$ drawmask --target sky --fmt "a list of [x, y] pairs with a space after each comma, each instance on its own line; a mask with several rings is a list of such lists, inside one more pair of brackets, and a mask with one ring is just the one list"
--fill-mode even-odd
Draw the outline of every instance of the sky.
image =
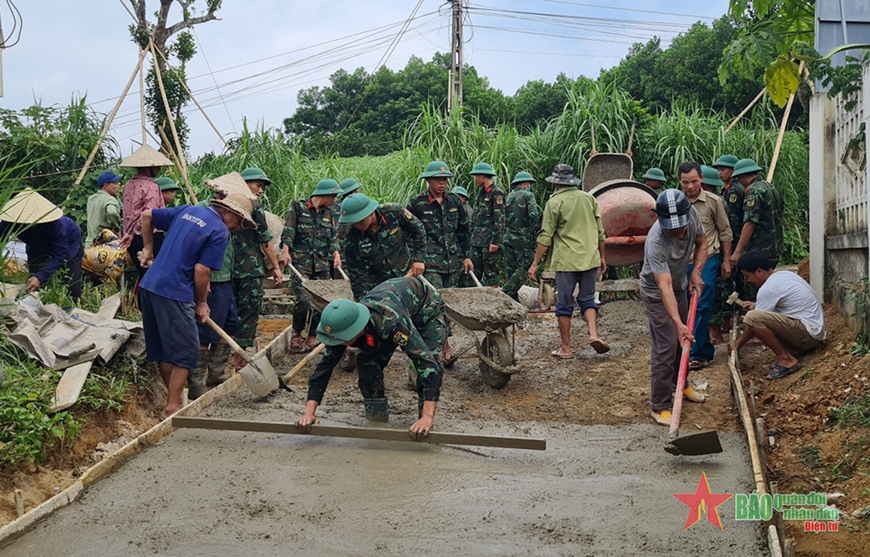
[[[381, 65], [400, 70], [412, 55], [430, 61], [434, 53], [450, 51], [450, 3], [443, 0], [225, 0], [216, 20], [194, 27], [198, 53], [188, 65], [189, 84], [194, 96], [226, 139], [237, 134], [246, 118], [249, 125], [281, 129], [283, 119], [294, 114], [299, 89], [329, 85], [329, 76], [338, 69], [374, 71]], [[560, 71], [573, 78], [583, 75], [594, 78], [623, 59], [632, 43], [660, 37], [663, 45], [698, 21], [708, 24], [725, 13], [729, 0], [591, 0], [585, 3], [565, 0], [469, 0], [463, 29], [465, 61], [489, 79], [491, 85], [509, 95], [529, 80], [553, 81]], [[2, 52], [3, 95], [0, 107], [19, 110], [38, 102], [44, 105], [68, 104], [73, 95], [85, 95], [95, 111], [109, 114], [134, 70], [139, 55], [127, 28], [133, 20], [122, 5], [129, 0], [14, 0], [23, 20], [20, 41]], [[123, 156], [133, 151], [141, 140], [138, 80], [134, 82], [109, 133], [119, 141]], [[192, 102], [186, 111], [190, 128], [189, 154], [192, 158], [224, 148], [222, 142]], [[5, 36], [11, 34], [13, 19], [8, 3], [0, 1], [0, 18]], [[156, 11], [157, 0], [149, 0], [149, 12]], [[176, 9], [169, 22], [179, 20]]]

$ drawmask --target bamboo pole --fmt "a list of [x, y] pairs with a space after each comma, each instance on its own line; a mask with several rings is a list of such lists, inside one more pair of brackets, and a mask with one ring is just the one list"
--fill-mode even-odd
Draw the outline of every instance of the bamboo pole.
[[110, 113], [100, 133], [97, 141], [90, 153], [79, 173], [73, 185], [79, 185], [83, 179], [95, 157], [116, 115], [128, 93], [131, 86], [143, 64], [144, 55], [144, 51], [140, 51], [140, 56], [135, 69], [122, 93], [114, 107]]
[[187, 174], [186, 163], [175, 124], [174, 119], [165, 89], [160, 69], [156, 52], [157, 50], [151, 38], [149, 36], [149, 44], [152, 54], [156, 77], [158, 85], [162, 98], [167, 118], [172, 132], [176, 150], [179, 169], [181, 176], [191, 195], [192, 201], [196, 204], [196, 197], [194, 193]]
[[[191, 91], [183, 80], [180, 80], [181, 85], [190, 97], [207, 121], [226, 147], [229, 145], [227, 141], [210, 118], [202, 106], [198, 102]], [[161, 50], [156, 50], [167, 65], [167, 67], [171, 67], [167, 58]]]
[[14, 492], [14, 496], [16, 508], [17, 517], [19, 518], [25, 514], [25, 510], [22, 493], [20, 490], [16, 489]]
[[[734, 389], [739, 413], [746, 432], [749, 446], [754, 478], [757, 492], [761, 495], [768, 492], [763, 471], [763, 467], [759, 453], [758, 441], [755, 431], [755, 424], [751, 416], [741, 378], [737, 365], [737, 351], [733, 350], [729, 358], [729, 366], [731, 374], [732, 385]], [[732, 330], [732, 346], [736, 345], [736, 337], [735, 330]]]
[[[162, 127], [159, 130], [160, 135], [165, 146], [168, 151], [169, 158], [173, 160], [175, 164], [179, 169], [179, 173], [181, 173], [181, 167], [179, 160], [166, 135]], [[187, 180], [183, 180], [185, 187], [193, 205], [197, 205], [198, 201], [197, 196]]]
[[762, 97], [767, 89], [763, 88], [758, 94], [744, 109], [732, 122], [726, 129], [725, 132], [726, 133], [732, 129], [751, 109]]
[[[146, 144], [147, 140], [147, 132], [144, 94], [145, 96], [145, 85], [144, 78], [145, 70], [144, 65], [140, 64], [139, 82], [140, 92], [140, 112], [142, 131], [142, 145]], [[140, 47], [140, 59], [143, 59], [146, 51]]]
[[[770, 165], [766, 179], [766, 181], [771, 182], [773, 178], [775, 170], [778, 160], [789, 116], [796, 96], [796, 91], [789, 98], [784, 112]], [[799, 76], [804, 72], [804, 63], [802, 60], [799, 67]]]

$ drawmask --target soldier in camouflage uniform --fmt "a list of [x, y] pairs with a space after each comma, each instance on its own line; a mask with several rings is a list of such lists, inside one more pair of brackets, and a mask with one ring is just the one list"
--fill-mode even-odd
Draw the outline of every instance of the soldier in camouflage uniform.
[[[342, 201], [356, 194], [361, 192], [361, 186], [358, 181], [352, 178], [347, 178], [338, 183], [341, 190], [334, 205], [334, 216], [339, 217], [341, 213], [340, 205]], [[340, 217], [337, 222], [340, 251], [340, 256], [343, 262], [346, 260], [345, 245], [346, 239], [351, 225], [340, 223]], [[336, 279], [341, 277], [332, 277]]]
[[[255, 230], [239, 230], [232, 233], [231, 240], [234, 258], [232, 270], [232, 280], [239, 320], [239, 331], [235, 340], [243, 348], [253, 348], [257, 332], [257, 326], [264, 296], [263, 281], [266, 269], [266, 257], [272, 264], [272, 277], [276, 286], [280, 286], [283, 280], [280, 266], [272, 244], [272, 234], [269, 230], [264, 210], [260, 202], [255, 202], [252, 218], [257, 225]], [[259, 199], [270, 181], [263, 171], [258, 168], [249, 168], [240, 173], [251, 193]]]
[[471, 258], [482, 285], [495, 287], [500, 284], [500, 269], [502, 257], [501, 246], [504, 240], [505, 228], [505, 195], [493, 182], [495, 173], [491, 165], [477, 162], [470, 173], [473, 177], [478, 188], [478, 194], [475, 200], [471, 231]]
[[528, 275], [527, 271], [533, 260], [537, 243], [536, 238], [541, 226], [541, 214], [534, 195], [530, 190], [534, 180], [531, 174], [524, 172], [519, 172], [515, 176], [511, 184], [515, 188], [508, 196], [505, 202], [506, 222], [506, 230], [504, 242], [505, 269], [507, 280], [502, 290], [514, 299], [518, 301], [518, 290], [527, 281]]
[[[461, 186], [455, 186], [452, 191], [459, 196], [467, 213], [469, 223], [473, 223], [473, 215], [474, 217], [473, 207], [468, 203], [469, 195], [466, 189]], [[460, 277], [457, 286], [462, 287], [474, 287], [476, 286], [470, 274], [464, 272]]]
[[[453, 176], [446, 164], [441, 161], [434, 161], [429, 163], [421, 177], [427, 181], [428, 191], [410, 200], [407, 208], [415, 217], [421, 221], [426, 231], [427, 239], [424, 277], [436, 288], [459, 286], [461, 277], [474, 267], [470, 255], [470, 222], [464, 205], [457, 194], [446, 191], [448, 178]], [[447, 366], [452, 365], [455, 357], [445, 337], [442, 353]]]
[[422, 176], [427, 182], [429, 187], [428, 191], [410, 200], [407, 209], [422, 222], [427, 234], [427, 242], [425, 258], [425, 276], [435, 288], [458, 286], [460, 277], [468, 270], [473, 270], [474, 266], [470, 257], [470, 225], [467, 212], [459, 196], [451, 192], [446, 192], [447, 179], [453, 176], [446, 164], [440, 161], [435, 161], [428, 164]]
[[359, 193], [344, 200], [341, 205], [340, 223], [350, 226], [344, 246], [346, 257], [345, 265], [351, 282], [354, 298], [359, 300], [374, 287], [389, 279], [403, 276], [410, 272], [414, 276], [422, 275], [425, 269], [424, 260], [426, 233], [422, 223], [405, 208], [396, 204], [380, 204]]
[[360, 390], [363, 396], [366, 416], [369, 420], [388, 421], [389, 409], [384, 387], [384, 371], [396, 348], [400, 347], [413, 364], [417, 374], [418, 419], [410, 428], [411, 437], [420, 441], [432, 427], [443, 375], [443, 369], [440, 360], [440, 347], [447, 332], [442, 299], [436, 290], [418, 277], [401, 277], [388, 280], [373, 289], [357, 303], [344, 299], [333, 302], [325, 308], [317, 332], [318, 340], [327, 345], [323, 358], [309, 379], [308, 397], [304, 415], [295, 423], [300, 430], [307, 432], [310, 425], [317, 422], [316, 410], [322, 400], [333, 370], [348, 346], [358, 347], [357, 364]]
[[736, 269], [736, 264], [742, 254], [749, 251], [761, 251], [769, 260], [773, 269], [777, 266], [783, 244], [783, 236], [782, 219], [784, 206], [782, 196], [775, 187], [760, 177], [761, 168], [751, 159], [742, 159], [735, 164], [733, 176], [745, 188], [744, 205], [744, 219], [739, 241], [731, 257], [732, 264]]
[[[712, 166], [718, 170], [720, 180], [725, 184], [722, 194], [733, 238], [732, 245], [736, 246], [739, 241], [739, 236], [743, 226], [744, 187], [732, 177], [734, 166], [738, 160], [735, 155], [722, 155]], [[725, 342], [723, 334], [730, 331], [733, 317], [736, 313], [734, 307], [727, 304], [727, 299], [733, 291], [737, 291], [743, 299], [745, 295], [742, 275], [732, 269], [731, 277], [723, 278], [721, 274], [717, 283], [712, 316], [710, 320], [710, 335], [712, 344], [720, 344]]]
[[[342, 191], [336, 181], [331, 179], [322, 179], [309, 198], [294, 201], [289, 208], [282, 237], [284, 248], [284, 259], [289, 260], [306, 279], [322, 280], [330, 279], [333, 267], [341, 266], [337, 226], [338, 216], [334, 214], [335, 198]], [[290, 348], [297, 351], [303, 349], [303, 339], [301, 333], [309, 319], [308, 337], [304, 344], [310, 350], [318, 344], [315, 333], [321, 314], [312, 311], [299, 279], [295, 277], [292, 282], [297, 298], [293, 313], [293, 334]]]

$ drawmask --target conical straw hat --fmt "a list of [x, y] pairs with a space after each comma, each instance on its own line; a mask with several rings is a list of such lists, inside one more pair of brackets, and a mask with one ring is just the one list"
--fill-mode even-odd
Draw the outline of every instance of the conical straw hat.
[[243, 226], [250, 229], [255, 229], [257, 226], [253, 220], [251, 214], [253, 210], [253, 205], [251, 200], [246, 197], [234, 193], [227, 195], [226, 198], [218, 200], [216, 199], [211, 201], [212, 205], [224, 208], [234, 213], [242, 218]]
[[211, 189], [226, 196], [233, 194], [237, 194], [253, 201], [255, 201], [259, 198], [253, 193], [239, 172], [232, 172], [213, 179], [205, 180], [205, 184]]
[[32, 224], [38, 224], [56, 221], [63, 216], [63, 211], [37, 192], [29, 187], [9, 199], [0, 212], [0, 220], [13, 223]]
[[120, 163], [120, 167], [140, 168], [155, 167], [174, 166], [170, 160], [147, 144], [143, 144], [142, 146], [125, 159]]

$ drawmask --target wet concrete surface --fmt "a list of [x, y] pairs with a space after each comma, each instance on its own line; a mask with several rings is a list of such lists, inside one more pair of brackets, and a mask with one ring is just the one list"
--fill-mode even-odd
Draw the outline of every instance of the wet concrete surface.
[[[675, 457], [663, 452], [666, 429], [652, 424], [626, 426], [477, 422], [447, 418], [436, 423], [440, 431], [543, 437], [549, 441], [546, 452], [380, 442], [272, 434], [179, 430], [93, 486], [80, 500], [54, 514], [0, 552], [3, 557], [122, 555], [210, 556], [335, 555], [533, 555], [537, 556], [664, 555], [765, 555], [760, 523], [735, 522], [733, 498], [718, 508], [725, 529], [720, 531], [704, 519], [684, 531], [689, 509], [671, 494], [694, 492], [703, 470], [714, 493], [752, 491], [746, 439], [739, 433], [722, 433], [723, 454], [700, 457]], [[297, 417], [302, 405], [279, 397], [250, 406], [250, 393], [238, 393], [218, 402], [208, 416], [285, 422]], [[359, 414], [330, 413], [326, 423], [361, 425]], [[400, 418], [389, 427], [406, 428], [408, 419]]]

